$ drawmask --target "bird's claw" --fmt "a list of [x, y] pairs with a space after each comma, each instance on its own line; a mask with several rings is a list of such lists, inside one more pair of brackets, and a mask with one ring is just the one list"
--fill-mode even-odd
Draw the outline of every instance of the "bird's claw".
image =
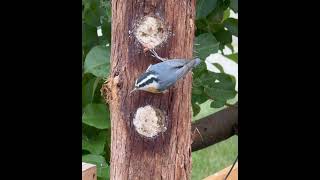
[[152, 53], [151, 56], [156, 58], [162, 61], [166, 61], [167, 59], [161, 57], [156, 53], [154, 49], [152, 49], [148, 50]]

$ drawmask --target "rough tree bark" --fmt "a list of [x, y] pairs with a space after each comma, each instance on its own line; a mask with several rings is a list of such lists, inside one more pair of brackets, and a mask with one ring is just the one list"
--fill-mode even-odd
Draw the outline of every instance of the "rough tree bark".
[[[191, 178], [191, 87], [192, 77], [191, 73], [181, 80], [165, 94], [152, 94], [147, 92], [137, 91], [130, 95], [129, 93], [132, 89], [135, 81], [139, 75], [145, 71], [150, 64], [154, 64], [158, 62], [147, 52], [143, 52], [143, 47], [138, 43], [137, 39], [130, 35], [136, 22], [144, 16], [156, 16], [163, 20], [165, 27], [169, 30], [170, 34], [165, 43], [155, 49], [160, 56], [170, 58], [184, 58], [191, 59], [193, 50], [195, 5], [195, 0], [181, 0], [177, 1], [171, 0], [112, 0], [112, 31], [111, 54], [111, 72], [108, 81], [102, 88], [103, 95], [109, 104], [111, 113], [111, 161], [110, 178], [119, 180], [126, 179], [177, 179], [179, 180]], [[165, 114], [165, 118], [167, 122], [167, 130], [156, 137], [150, 138], [144, 137], [137, 133], [133, 124], [133, 119], [138, 108], [147, 105], [151, 105], [159, 109]]]

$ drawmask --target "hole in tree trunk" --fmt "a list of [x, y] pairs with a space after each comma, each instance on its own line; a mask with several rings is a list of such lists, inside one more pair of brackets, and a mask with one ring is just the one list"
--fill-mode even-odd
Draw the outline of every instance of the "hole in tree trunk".
[[149, 16], [145, 16], [140, 20], [137, 23], [133, 32], [138, 41], [142, 44], [143, 47], [148, 49], [152, 49], [164, 42], [167, 38], [168, 37], [168, 33], [164, 26], [164, 25], [163, 21], [157, 18]]
[[138, 108], [134, 117], [133, 122], [135, 129], [140, 135], [151, 138], [156, 136], [160, 133], [164, 133], [167, 129], [166, 125], [167, 125], [165, 116], [163, 112], [159, 109], [149, 105], [142, 107]]

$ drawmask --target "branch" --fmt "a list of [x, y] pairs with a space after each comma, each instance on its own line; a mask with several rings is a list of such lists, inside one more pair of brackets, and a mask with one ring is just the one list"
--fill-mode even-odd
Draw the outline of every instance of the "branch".
[[211, 145], [215, 144], [231, 137], [234, 135], [238, 135], [238, 103], [236, 103], [235, 106], [229, 107], [218, 112], [201, 119], [192, 123], [192, 140], [193, 138], [192, 147], [192, 151], [196, 151], [207, 147]]

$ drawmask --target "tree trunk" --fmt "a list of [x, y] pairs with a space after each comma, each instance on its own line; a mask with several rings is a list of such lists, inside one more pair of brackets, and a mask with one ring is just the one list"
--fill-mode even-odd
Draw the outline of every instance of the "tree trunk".
[[[130, 0], [112, 0], [112, 31], [111, 54], [111, 72], [108, 81], [102, 88], [103, 95], [109, 104], [111, 113], [111, 161], [110, 178], [119, 180], [126, 179], [171, 179], [191, 179], [191, 93], [192, 77], [190, 72], [185, 78], [179, 80], [166, 94], [154, 94], [141, 91], [137, 91], [132, 94], [128, 93], [134, 88], [134, 83], [138, 76], [146, 70], [150, 64], [154, 64], [159, 62], [147, 52], [142, 51], [144, 48], [132, 34], [137, 22], [145, 16], [153, 16], [162, 20], [165, 27], [169, 32], [165, 42], [156, 48], [159, 55], [170, 59], [175, 58], [192, 58], [194, 33], [195, 0], [178, 0], [180, 1], [168, 0], [164, 1], [160, 0], [138, 0], [134, 1]], [[153, 137], [146, 137], [138, 133], [133, 122], [138, 108], [142, 107], [150, 105], [163, 113], [165, 121], [165, 130]]]

